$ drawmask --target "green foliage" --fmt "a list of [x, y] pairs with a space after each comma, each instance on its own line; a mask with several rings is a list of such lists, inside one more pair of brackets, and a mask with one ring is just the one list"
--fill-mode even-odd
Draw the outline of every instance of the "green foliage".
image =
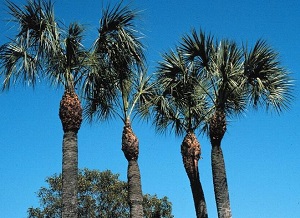
[[91, 50], [92, 55], [96, 68], [89, 70], [84, 80], [82, 88], [85, 103], [84, 116], [91, 122], [93, 119], [102, 121], [115, 116], [119, 117], [124, 121], [132, 115], [138, 115], [138, 112], [144, 112], [140, 115], [143, 117], [148, 114], [146, 109], [142, 107], [141, 103], [148, 99], [149, 89], [148, 85], [150, 78], [147, 77], [147, 73], [145, 69], [145, 64], [144, 47], [141, 38], [144, 36], [138, 30], [137, 20], [139, 12], [131, 9], [130, 5], [123, 5], [123, 1], [121, 1], [113, 7], [109, 5], [103, 12], [100, 21], [99, 34]]
[[[127, 201], [128, 189], [127, 183], [119, 180], [119, 174], [114, 174], [109, 170], [101, 172], [96, 170], [92, 170], [84, 169], [79, 172], [78, 177], [78, 208], [79, 218], [95, 217], [100, 218], [125, 218], [129, 217], [129, 206]], [[48, 217], [55, 218], [61, 218], [62, 204], [61, 196], [62, 192], [62, 180], [61, 175], [54, 175], [46, 179], [49, 187], [43, 187], [38, 191], [37, 196], [40, 201], [40, 207], [34, 208], [29, 208], [28, 213], [28, 218], [44, 218]], [[149, 218], [172, 218], [172, 204], [169, 202], [167, 196], [160, 199], [155, 195], [144, 194], [143, 199], [144, 217]]]
[[67, 89], [73, 89], [80, 81], [83, 72], [87, 67], [88, 52], [83, 48], [82, 43], [84, 30], [83, 26], [77, 23], [70, 24], [69, 28], [61, 27], [60, 23], [56, 18], [54, 14], [54, 6], [51, 0], [29, 0], [23, 5], [19, 6], [8, 0], [7, 5], [8, 11], [11, 16], [11, 22], [15, 23], [14, 27], [17, 27], [15, 36], [11, 37], [7, 43], [3, 44], [0, 48], [0, 66], [1, 70], [0, 75], [4, 76], [3, 89], [8, 89], [13, 85], [18, 82], [33, 86], [42, 79], [49, 79], [55, 85], [62, 85]]
[[258, 40], [252, 49], [248, 50], [247, 46], [239, 46], [236, 42], [224, 39], [219, 41], [201, 31], [198, 33], [193, 29], [191, 34], [184, 35], [179, 45], [176, 49], [162, 55], [162, 59], [159, 63], [156, 74], [156, 82], [157, 92], [151, 103], [153, 108], [154, 122], [156, 129], [160, 132], [165, 132], [168, 128], [179, 136], [189, 130], [193, 130], [200, 129], [201, 132], [208, 132], [208, 122], [216, 110], [223, 111], [227, 117], [238, 116], [246, 112], [249, 107], [264, 107], [267, 109], [274, 109], [278, 112], [288, 108], [292, 99], [291, 89], [293, 82], [288, 71], [281, 67], [277, 52], [273, 49], [264, 41]]

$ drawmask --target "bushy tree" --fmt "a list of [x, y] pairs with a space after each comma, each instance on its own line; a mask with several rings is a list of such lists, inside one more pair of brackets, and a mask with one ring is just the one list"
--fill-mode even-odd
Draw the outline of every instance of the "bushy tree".
[[[128, 200], [127, 202], [128, 188], [127, 183], [119, 180], [119, 174], [114, 174], [108, 170], [102, 172], [95, 170], [84, 169], [79, 171], [78, 178], [78, 217], [83, 218], [91, 217], [96, 218], [126, 218], [130, 215]], [[47, 178], [46, 181], [49, 187], [43, 187], [38, 191], [37, 196], [40, 201], [40, 206], [36, 208], [32, 207], [28, 209], [28, 218], [45, 218], [49, 217], [54, 218], [62, 218], [62, 180], [61, 175], [55, 175]], [[149, 218], [172, 218], [172, 204], [169, 202], [167, 197], [159, 198], [155, 195], [144, 194], [143, 201], [144, 217]]]

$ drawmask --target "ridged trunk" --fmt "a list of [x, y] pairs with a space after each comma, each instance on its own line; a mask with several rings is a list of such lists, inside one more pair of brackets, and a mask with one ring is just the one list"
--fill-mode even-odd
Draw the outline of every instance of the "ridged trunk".
[[122, 150], [128, 162], [127, 179], [128, 177], [128, 199], [130, 207], [130, 218], [143, 218], [143, 205], [142, 207], [143, 200], [141, 184], [141, 179], [139, 167], [137, 162], [139, 153], [139, 143], [137, 138], [132, 129], [129, 121], [127, 120], [124, 127], [122, 137]]
[[224, 112], [217, 110], [213, 116], [210, 122], [209, 131], [212, 148], [211, 156], [212, 166], [213, 181], [215, 197], [216, 202], [217, 206], [218, 216], [220, 218], [230, 218], [232, 217], [230, 205], [229, 194], [227, 180], [225, 164], [223, 154], [221, 147], [221, 142], [224, 135], [226, 131], [226, 117]]
[[183, 160], [183, 163], [190, 182], [194, 202], [195, 210], [197, 218], [206, 218], [208, 217], [206, 204], [203, 189], [200, 180], [199, 172], [198, 167], [198, 163], [201, 153], [200, 143], [198, 141], [196, 135], [192, 132], [188, 132], [185, 137], [181, 145], [181, 152]]
[[77, 134], [81, 124], [82, 120], [82, 111], [81, 104], [76, 93], [66, 91], [64, 94], [60, 103], [59, 115], [61, 120], [64, 132], [63, 141], [63, 146], [62, 153], [63, 151], [62, 170], [62, 218], [78, 218], [78, 202], [77, 197], [78, 189], [78, 151]]

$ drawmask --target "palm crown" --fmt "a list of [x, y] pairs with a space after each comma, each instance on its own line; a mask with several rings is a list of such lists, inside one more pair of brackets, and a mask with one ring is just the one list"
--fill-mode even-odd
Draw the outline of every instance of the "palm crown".
[[150, 90], [150, 77], [147, 77], [144, 63], [145, 59], [143, 52], [143, 46], [140, 40], [142, 36], [135, 29], [134, 19], [138, 16], [138, 11], [131, 10], [128, 5], [121, 7], [122, 2], [111, 8], [109, 7], [103, 12], [103, 16], [100, 22], [99, 35], [95, 43], [91, 54], [93, 62], [91, 66], [97, 66], [89, 71], [83, 84], [83, 90], [86, 102], [85, 115], [91, 121], [93, 117], [101, 120], [106, 119], [111, 116], [117, 115], [125, 122], [135, 110], [143, 113], [145, 116], [147, 114], [146, 110], [142, 109], [143, 102], [149, 100]]
[[189, 131], [193, 131], [199, 127], [204, 119], [208, 109], [208, 103], [205, 95], [205, 91], [202, 87], [206, 85], [201, 83], [200, 76], [201, 76], [194, 65], [188, 65], [184, 59], [183, 53], [179, 48], [175, 51], [172, 51], [168, 54], [163, 54], [163, 61], [159, 63], [156, 85], [157, 91], [156, 96], [153, 100], [154, 110], [154, 122], [156, 125], [158, 131], [164, 131], [169, 127], [179, 135]]
[[83, 64], [86, 57], [86, 54], [81, 43], [82, 39], [83, 27], [77, 23], [71, 24], [65, 34], [64, 29], [60, 27], [55, 19], [53, 5], [50, 1], [30, 1], [22, 8], [11, 2], [7, 2], [10, 13], [12, 16], [12, 21], [16, 23], [19, 27], [18, 32], [13, 40], [1, 46], [0, 52], [2, 57], [1, 62], [5, 78], [3, 88], [6, 89], [12, 84], [20, 81], [30, 85], [34, 85], [38, 79], [48, 77], [56, 84], [62, 84], [67, 89], [74, 89], [77, 79], [81, 77], [79, 73], [84, 68]]

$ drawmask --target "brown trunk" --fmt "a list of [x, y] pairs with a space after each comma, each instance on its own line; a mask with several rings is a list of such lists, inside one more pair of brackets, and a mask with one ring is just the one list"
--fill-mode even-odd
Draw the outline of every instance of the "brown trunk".
[[78, 183], [78, 152], [77, 133], [80, 127], [82, 120], [82, 110], [80, 102], [76, 93], [72, 92], [65, 92], [62, 99], [60, 103], [60, 107], [59, 114], [62, 124], [64, 132], [63, 142], [63, 146], [62, 177], [62, 216], [64, 218], [78, 218], [78, 213], [77, 209], [78, 207], [77, 197], [78, 189], [77, 191]]
[[139, 143], [137, 138], [132, 129], [129, 121], [127, 120], [124, 127], [122, 137], [122, 150], [128, 162], [128, 169], [127, 173], [128, 183], [128, 197], [130, 208], [130, 218], [143, 218], [143, 207], [142, 205], [143, 201], [141, 183], [140, 172], [137, 160], [139, 152]]
[[72, 91], [71, 92], [67, 91], [65, 91], [65, 92], [60, 103], [59, 117], [60, 117], [62, 124], [64, 132], [69, 131], [73, 131], [77, 133], [80, 128], [82, 121], [82, 109], [80, 101], [76, 93]]
[[208, 217], [206, 204], [204, 194], [200, 180], [198, 168], [198, 163], [201, 153], [200, 144], [197, 139], [194, 133], [192, 132], [188, 132], [183, 141], [181, 147], [181, 152], [185, 169], [189, 179], [193, 196], [195, 209], [197, 218], [206, 218]]
[[220, 218], [230, 218], [232, 217], [231, 213], [229, 195], [226, 172], [225, 164], [223, 154], [221, 147], [221, 142], [224, 135], [226, 131], [226, 117], [224, 112], [220, 111], [216, 111], [210, 122], [209, 133], [210, 133], [210, 137], [212, 148], [211, 156], [212, 166], [213, 182], [214, 186], [215, 198], [217, 206], [218, 216]]

